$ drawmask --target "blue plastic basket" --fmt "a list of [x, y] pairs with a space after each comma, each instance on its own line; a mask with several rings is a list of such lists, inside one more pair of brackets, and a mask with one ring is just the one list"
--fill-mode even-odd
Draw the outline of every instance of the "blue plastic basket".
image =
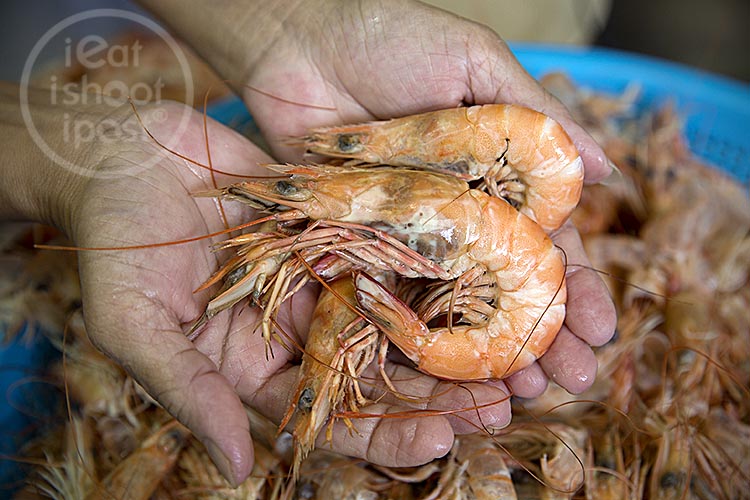
[[[0, 456], [13, 457], [22, 445], [29, 439], [35, 435], [40, 427], [48, 423], [52, 414], [58, 410], [60, 406], [52, 403], [59, 401], [57, 390], [43, 377], [44, 368], [59, 355], [47, 341], [39, 336], [29, 345], [21, 334], [11, 343], [0, 346], [0, 424]], [[0, 498], [6, 498], [6, 494], [20, 485], [20, 481], [24, 476], [23, 465], [9, 458], [0, 460]]]
[[511, 46], [518, 58], [531, 74], [538, 78], [551, 71], [564, 71], [578, 84], [595, 90], [620, 93], [631, 83], [641, 84], [642, 93], [639, 106], [649, 107], [671, 100], [685, 119], [685, 131], [691, 150], [706, 161], [728, 172], [745, 185], [750, 181], [750, 85], [686, 66], [654, 58], [609, 49], [548, 46], [533, 44], [520, 44]]
[[[533, 76], [539, 77], [546, 73], [559, 70], [566, 73], [579, 85], [596, 90], [619, 93], [634, 81], [642, 86], [642, 107], [651, 106], [669, 99], [673, 100], [686, 120], [686, 133], [693, 152], [730, 173], [743, 183], [750, 181], [750, 84], [745, 84], [681, 65], [648, 57], [606, 49], [565, 47], [529, 44], [513, 44], [512, 48], [518, 58]], [[35, 426], [27, 411], [18, 412], [15, 407], [18, 398], [27, 399], [25, 391], [9, 390], [18, 381], [43, 366], [49, 355], [49, 348], [39, 344], [30, 349], [18, 342], [0, 348], [0, 454], [12, 454], [27, 436], [26, 431]], [[212, 105], [209, 116], [241, 130], [253, 122], [239, 99], [231, 98]], [[2, 487], [20, 476], [16, 464], [10, 461], [0, 461], [0, 498], [3, 494]]]

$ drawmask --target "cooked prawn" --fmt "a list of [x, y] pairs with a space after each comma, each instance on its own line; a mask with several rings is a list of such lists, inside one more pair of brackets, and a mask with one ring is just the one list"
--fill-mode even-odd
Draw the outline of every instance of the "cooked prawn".
[[177, 465], [177, 473], [185, 485], [184, 490], [177, 491], [176, 498], [192, 498], [198, 500], [235, 500], [273, 498], [271, 494], [277, 483], [277, 476], [281, 476], [280, 459], [274, 456], [272, 451], [267, 448], [257, 440], [253, 440], [254, 454], [254, 462], [252, 471], [243, 483], [233, 488], [221, 474], [211, 460], [203, 445], [192, 437], [187, 447], [180, 455]]
[[533, 471], [538, 480], [543, 486], [543, 498], [570, 498], [584, 483], [585, 472], [587, 430], [559, 422], [528, 422], [516, 422], [504, 429], [493, 439], [502, 446], [513, 458], [517, 464], [523, 464], [526, 471]]
[[576, 206], [580, 198], [583, 184], [583, 162], [575, 146], [560, 124], [542, 113], [517, 105], [492, 104], [442, 110], [390, 120], [356, 125], [315, 129], [308, 136], [301, 139], [309, 151], [335, 157], [349, 158], [366, 163], [431, 169], [456, 176], [467, 181], [483, 178], [488, 192], [494, 196], [504, 198], [548, 231], [559, 228]]
[[[294, 492], [294, 498], [317, 500], [339, 499], [346, 500], [368, 500], [381, 498], [381, 491], [387, 496], [387, 490], [394, 485], [393, 481], [379, 474], [371, 468], [365, 466], [361, 461], [323, 450], [315, 450], [303, 465], [302, 475], [303, 479], [297, 486]], [[385, 498], [401, 498], [403, 497], [389, 495]]]
[[[592, 432], [590, 438], [589, 449], [586, 456], [587, 460], [587, 472], [585, 476], [585, 486], [586, 500], [617, 500], [629, 498], [642, 498], [636, 495], [636, 485], [630, 481], [630, 477], [639, 467], [626, 467], [622, 431], [618, 425], [606, 420], [606, 428], [598, 429], [599, 432]], [[602, 425], [603, 421], [596, 424]]]
[[[314, 310], [298, 378], [298, 388], [293, 398], [293, 402], [282, 422], [282, 428], [295, 412], [297, 416], [293, 432], [294, 444], [294, 461], [292, 467], [293, 478], [297, 480], [301, 463], [314, 447], [316, 438], [328, 419], [331, 412], [342, 409], [342, 403], [355, 409], [358, 402], [363, 403], [356, 379], [374, 358], [378, 337], [376, 330], [372, 325], [367, 324], [354, 308], [354, 287], [351, 279], [347, 277], [334, 282], [322, 291]], [[342, 304], [342, 300], [352, 305]]]
[[73, 417], [64, 430], [62, 459], [59, 465], [53, 465], [51, 456], [45, 451], [45, 456], [47, 463], [39, 473], [39, 479], [29, 481], [33, 487], [48, 497], [55, 500], [64, 500], [72, 498], [84, 498], [88, 492], [94, 489], [97, 479], [96, 475], [95, 442], [91, 421], [78, 417]]
[[[505, 377], [529, 365], [546, 351], [561, 327], [565, 314], [565, 268], [561, 252], [537, 224], [502, 200], [470, 188], [464, 181], [443, 174], [399, 169], [344, 169], [329, 167], [277, 167], [293, 174], [289, 179], [247, 182], [224, 188], [221, 195], [255, 204], [262, 200], [269, 206], [282, 205], [293, 209], [282, 213], [283, 219], [316, 220], [315, 227], [304, 234], [311, 239], [317, 230], [333, 227], [349, 230], [346, 243], [326, 249], [346, 259], [384, 271], [393, 271], [403, 276], [455, 281], [454, 286], [435, 300], [440, 303], [438, 312], [451, 318], [455, 306], [461, 315], [460, 324], [432, 329], [407, 306], [366, 274], [359, 274], [356, 281], [358, 303], [368, 316], [423, 371], [441, 378], [470, 380]], [[477, 290], [478, 299], [470, 293]]]

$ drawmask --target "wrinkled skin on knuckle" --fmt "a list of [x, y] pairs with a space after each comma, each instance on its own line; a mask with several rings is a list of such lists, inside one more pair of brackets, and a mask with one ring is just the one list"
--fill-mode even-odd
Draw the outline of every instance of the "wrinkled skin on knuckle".
[[454, 396], [455, 400], [449, 407], [464, 410], [447, 417], [453, 429], [456, 434], [468, 434], [480, 431], [486, 428], [503, 428], [509, 424], [511, 419], [510, 397], [502, 381], [492, 381], [484, 383], [461, 384]]
[[385, 420], [376, 427], [372, 435], [366, 458], [367, 460], [387, 466], [400, 466], [404, 467], [421, 465], [446, 454], [452, 445], [453, 441], [453, 433], [446, 419], [439, 417], [418, 417], [410, 419]]
[[537, 361], [528, 367], [512, 375], [505, 381], [512, 391], [514, 396], [525, 398], [535, 398], [541, 396], [545, 391], [548, 385], [549, 380]]

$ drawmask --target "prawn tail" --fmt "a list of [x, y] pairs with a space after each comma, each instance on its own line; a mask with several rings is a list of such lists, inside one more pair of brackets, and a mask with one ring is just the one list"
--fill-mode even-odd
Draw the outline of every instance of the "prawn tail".
[[488, 355], [490, 347], [487, 337], [481, 329], [476, 329], [474, 333], [464, 325], [431, 329], [411, 308], [370, 276], [362, 273], [355, 276], [355, 284], [357, 300], [365, 315], [372, 322], [408, 357], [417, 364], [419, 370], [439, 378], [455, 380], [485, 380], [501, 372], [489, 362], [493, 357]]

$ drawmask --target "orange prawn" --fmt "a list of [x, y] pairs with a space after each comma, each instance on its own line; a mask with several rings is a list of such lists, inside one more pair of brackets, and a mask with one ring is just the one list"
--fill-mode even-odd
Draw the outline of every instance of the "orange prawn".
[[354, 309], [341, 304], [342, 300], [354, 302], [354, 289], [352, 280], [347, 277], [332, 282], [329, 289], [322, 290], [314, 311], [300, 369], [298, 387], [291, 405], [279, 428], [284, 427], [294, 413], [298, 414], [293, 433], [295, 451], [292, 472], [294, 480], [298, 478], [301, 463], [314, 447], [316, 439], [332, 411], [339, 410], [343, 403], [353, 408], [365, 401], [359, 390], [356, 379], [374, 358], [377, 346], [378, 336], [373, 326], [366, 323]]
[[[346, 169], [330, 167], [279, 167], [275, 169], [294, 174], [285, 180], [243, 182], [214, 193], [255, 205], [262, 202], [286, 221], [316, 221], [299, 237], [300, 244], [287, 249], [288, 254], [315, 238], [316, 232], [339, 227], [344, 241], [324, 249], [367, 270], [390, 271], [406, 277], [423, 277], [456, 282], [443, 294], [431, 299], [436, 305], [431, 317], [449, 316], [447, 327], [431, 328], [406, 305], [368, 275], [359, 273], [355, 280], [358, 303], [368, 317], [423, 371], [440, 378], [466, 380], [503, 378], [531, 364], [546, 351], [560, 329], [565, 315], [565, 266], [562, 253], [537, 224], [504, 201], [472, 188], [457, 178], [433, 172], [422, 172], [405, 169]], [[451, 324], [454, 310], [462, 314], [458, 325]], [[234, 293], [231, 286], [225, 293]]]
[[358, 164], [388, 165], [429, 169], [453, 175], [467, 181], [483, 178], [488, 192], [494, 196], [504, 198], [548, 231], [559, 229], [579, 202], [583, 184], [583, 162], [573, 142], [559, 123], [542, 113], [517, 105], [490, 104], [486, 105], [441, 110], [384, 121], [316, 129], [299, 140], [310, 152], [355, 160]]

